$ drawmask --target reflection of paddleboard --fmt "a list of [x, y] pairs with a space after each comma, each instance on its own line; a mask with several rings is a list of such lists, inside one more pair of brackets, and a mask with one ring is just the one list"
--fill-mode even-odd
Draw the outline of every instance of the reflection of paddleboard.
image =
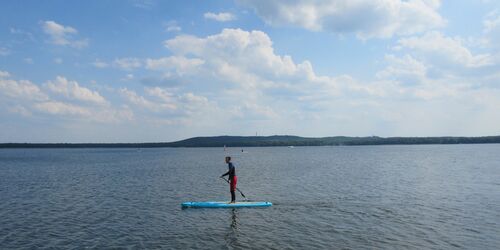
[[210, 202], [186, 202], [182, 203], [182, 207], [185, 208], [230, 208], [249, 207], [267, 207], [272, 206], [272, 202], [238, 202], [234, 203], [222, 202], [217, 202], [214, 201]]

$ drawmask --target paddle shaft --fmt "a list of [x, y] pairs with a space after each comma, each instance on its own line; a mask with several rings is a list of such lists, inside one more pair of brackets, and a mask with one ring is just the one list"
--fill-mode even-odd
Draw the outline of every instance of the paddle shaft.
[[[245, 198], [247, 197], [241, 192], [241, 189], [240, 191], [237, 187], [236, 190], [238, 190], [241, 195]], [[230, 183], [229, 180], [225, 179], [226, 178], [220, 177], [228, 183]]]

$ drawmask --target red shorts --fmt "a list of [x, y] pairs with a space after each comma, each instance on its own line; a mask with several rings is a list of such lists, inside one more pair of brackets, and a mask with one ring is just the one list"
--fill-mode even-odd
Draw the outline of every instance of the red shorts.
[[237, 176], [234, 176], [232, 180], [230, 180], [230, 191], [234, 191], [236, 190], [237, 180]]

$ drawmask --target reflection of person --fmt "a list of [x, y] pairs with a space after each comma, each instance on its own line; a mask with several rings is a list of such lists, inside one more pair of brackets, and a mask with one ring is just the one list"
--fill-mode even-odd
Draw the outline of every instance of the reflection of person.
[[238, 242], [239, 231], [238, 226], [239, 222], [237, 214], [237, 209], [233, 208], [231, 212], [231, 218], [230, 216], [231, 223], [226, 235], [225, 236], [226, 245], [231, 248], [237, 248], [237, 250], [239, 245]]
[[237, 230], [238, 223], [237, 220], [237, 215], [235, 210], [237, 209], [232, 209], [231, 224], [231, 226], [230, 227], [235, 230]]
[[235, 203], [235, 193], [237, 182], [237, 177], [235, 173], [235, 168], [231, 161], [231, 157], [227, 156], [225, 159], [225, 161], [228, 165], [228, 172], [227, 172], [221, 176], [221, 178], [227, 175], [228, 175], [230, 184], [231, 199], [231, 203]]

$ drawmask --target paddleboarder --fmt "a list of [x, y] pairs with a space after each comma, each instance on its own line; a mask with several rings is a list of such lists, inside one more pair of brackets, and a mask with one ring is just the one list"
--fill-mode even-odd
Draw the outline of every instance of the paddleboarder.
[[235, 193], [237, 182], [237, 177], [235, 173], [235, 168], [231, 161], [231, 157], [230, 156], [226, 156], [225, 159], [225, 161], [228, 165], [228, 172], [227, 172], [219, 177], [222, 178], [227, 175], [228, 175], [229, 179], [230, 188], [231, 198], [231, 202], [229, 203], [235, 203]]

